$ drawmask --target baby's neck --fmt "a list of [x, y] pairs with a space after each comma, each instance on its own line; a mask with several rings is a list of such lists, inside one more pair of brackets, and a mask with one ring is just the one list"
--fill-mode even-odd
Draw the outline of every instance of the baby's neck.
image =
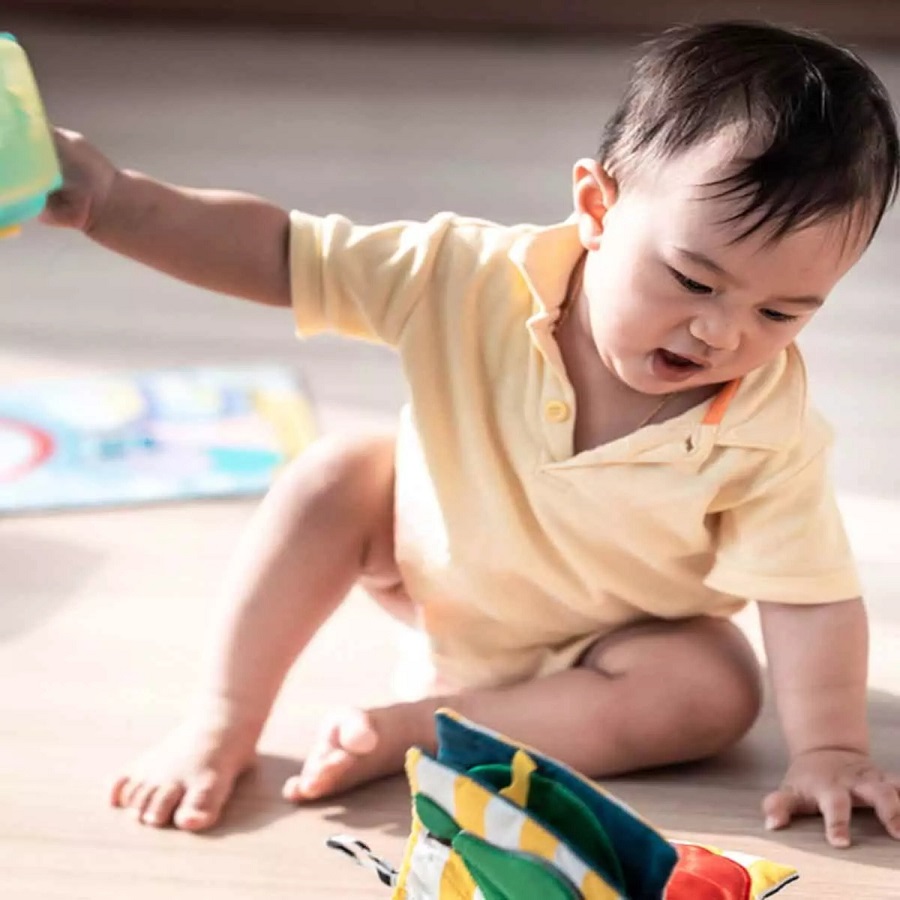
[[570, 314], [563, 319], [556, 332], [557, 343], [576, 397], [576, 416], [574, 442], [574, 452], [579, 453], [611, 442], [634, 432], [645, 425], [656, 424], [677, 417], [718, 393], [719, 387], [715, 385], [673, 393], [667, 400], [665, 395], [648, 395], [631, 388], [609, 369], [598, 353], [591, 333], [587, 307], [583, 297], [573, 298]]

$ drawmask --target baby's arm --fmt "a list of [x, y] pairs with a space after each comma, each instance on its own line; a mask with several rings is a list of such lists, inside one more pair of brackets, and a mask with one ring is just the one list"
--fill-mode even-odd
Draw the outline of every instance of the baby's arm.
[[214, 190], [198, 190], [170, 185], [133, 171], [119, 170], [78, 134], [61, 130], [55, 134], [64, 176], [64, 186], [50, 198], [42, 220], [52, 225], [79, 228], [100, 244], [179, 279], [218, 292], [277, 306], [290, 306], [289, 257], [289, 215], [274, 204], [250, 195]]
[[900, 840], [900, 778], [883, 774], [870, 759], [867, 714], [868, 625], [864, 604], [859, 598], [838, 603], [818, 605], [759, 604], [765, 644], [778, 710], [792, 762], [781, 788], [764, 800], [767, 827], [785, 827], [794, 816], [823, 813], [829, 842], [838, 847], [850, 844], [849, 824], [853, 804], [871, 805], [891, 835]]

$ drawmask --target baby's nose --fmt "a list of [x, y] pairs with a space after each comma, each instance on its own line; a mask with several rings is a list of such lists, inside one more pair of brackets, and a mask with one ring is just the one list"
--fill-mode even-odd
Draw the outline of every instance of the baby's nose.
[[735, 351], [739, 348], [741, 341], [741, 332], [738, 322], [732, 317], [720, 311], [712, 311], [708, 313], [694, 318], [689, 327], [690, 334], [697, 340], [703, 343], [708, 350], [731, 352]]

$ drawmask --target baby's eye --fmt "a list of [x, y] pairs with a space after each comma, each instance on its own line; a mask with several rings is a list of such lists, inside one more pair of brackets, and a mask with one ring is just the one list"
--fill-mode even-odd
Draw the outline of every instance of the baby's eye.
[[786, 323], [792, 322], [796, 320], [798, 316], [783, 313], [772, 309], [763, 309], [761, 312], [763, 316], [773, 322]]
[[713, 292], [712, 288], [687, 277], [675, 269], [670, 267], [670, 272], [678, 283], [687, 290], [692, 293], [699, 294], [709, 294]]

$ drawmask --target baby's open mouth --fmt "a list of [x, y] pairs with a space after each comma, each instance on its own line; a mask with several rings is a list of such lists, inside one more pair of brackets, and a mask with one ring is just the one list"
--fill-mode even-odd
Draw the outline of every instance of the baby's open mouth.
[[704, 370], [708, 367], [701, 361], [670, 351], [664, 348], [660, 348], [653, 352], [652, 363], [652, 370], [657, 377], [664, 381], [672, 383], [682, 382], [687, 380], [697, 373]]
[[657, 351], [665, 363], [676, 368], [688, 370], [691, 369], [701, 369], [703, 366], [691, 359], [662, 348]]

